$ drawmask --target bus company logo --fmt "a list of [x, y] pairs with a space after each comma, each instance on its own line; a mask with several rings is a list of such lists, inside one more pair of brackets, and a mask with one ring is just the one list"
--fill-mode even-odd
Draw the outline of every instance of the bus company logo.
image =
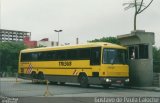
[[76, 70], [74, 70], [73, 75], [78, 75], [79, 72]]
[[26, 72], [27, 74], [31, 74], [32, 70], [33, 67], [32, 67], [31, 63], [30, 63], [28, 68]]
[[0, 96], [0, 103], [18, 103], [18, 98], [16, 98], [4, 97]]

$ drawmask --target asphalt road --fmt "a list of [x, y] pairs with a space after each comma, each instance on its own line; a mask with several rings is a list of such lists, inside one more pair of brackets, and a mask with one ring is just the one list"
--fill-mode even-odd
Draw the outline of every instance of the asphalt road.
[[24, 80], [18, 79], [18, 81], [17, 83], [15, 78], [1, 78], [0, 83], [0, 93], [2, 96], [15, 97], [44, 97], [45, 95], [49, 97], [98, 97], [96, 96], [101, 97], [160, 97], [160, 92], [148, 91], [141, 90], [131, 89], [116, 87], [110, 87], [109, 89], [105, 89], [100, 86], [92, 86], [89, 88], [82, 88], [78, 85], [80, 84], [67, 84], [63, 86], [61, 85], [55, 85], [49, 84], [48, 87], [48, 93], [45, 94], [47, 87], [47, 85], [45, 84], [35, 84], [28, 80]]

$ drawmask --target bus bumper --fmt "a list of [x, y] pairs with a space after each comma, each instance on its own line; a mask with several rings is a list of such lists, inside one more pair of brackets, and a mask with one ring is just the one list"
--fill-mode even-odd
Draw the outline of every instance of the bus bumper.
[[105, 78], [101, 78], [101, 83], [104, 84], [125, 84], [126, 85], [127, 84], [128, 86], [130, 79], [129, 81], [129, 77], [107, 77]]
[[30, 75], [22, 73], [19, 73], [18, 76], [18, 78], [30, 80], [30, 78], [31, 80]]

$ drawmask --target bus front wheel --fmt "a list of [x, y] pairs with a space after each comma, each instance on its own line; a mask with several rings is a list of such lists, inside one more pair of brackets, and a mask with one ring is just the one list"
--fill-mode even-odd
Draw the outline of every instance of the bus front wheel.
[[85, 88], [89, 87], [88, 80], [88, 78], [86, 74], [81, 74], [79, 77], [79, 82], [81, 87]]

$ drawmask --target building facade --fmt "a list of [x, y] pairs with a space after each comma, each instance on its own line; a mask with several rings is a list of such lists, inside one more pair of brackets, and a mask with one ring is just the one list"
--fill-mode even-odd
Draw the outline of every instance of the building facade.
[[23, 42], [28, 48], [33, 48], [37, 47], [37, 41], [32, 41], [34, 40], [31, 41], [29, 36], [25, 36], [27, 37], [24, 37]]
[[31, 32], [21, 31], [12, 30], [0, 29], [0, 42], [9, 41], [23, 41], [23, 39], [27, 36], [31, 37], [29, 36], [31, 36]]
[[48, 38], [44, 38], [44, 39], [39, 40], [41, 41], [37, 41], [37, 46], [42, 47], [40, 46], [45, 47], [58, 46], [58, 42], [51, 41], [50, 42]]
[[58, 42], [51, 41], [50, 42], [48, 38], [44, 38], [39, 41], [30, 40], [30, 37], [25, 37], [23, 40], [24, 44], [29, 48], [42, 47], [46, 47], [57, 46], [58, 44]]
[[57, 46], [58, 44], [58, 43], [53, 41], [49, 41], [49, 40], [48, 38], [44, 38], [39, 41], [31, 40], [31, 32], [22, 31], [10, 30], [4, 29], [0, 29], [0, 42], [4, 42], [15, 41], [21, 41], [29, 48], [42, 47], [46, 47]]

